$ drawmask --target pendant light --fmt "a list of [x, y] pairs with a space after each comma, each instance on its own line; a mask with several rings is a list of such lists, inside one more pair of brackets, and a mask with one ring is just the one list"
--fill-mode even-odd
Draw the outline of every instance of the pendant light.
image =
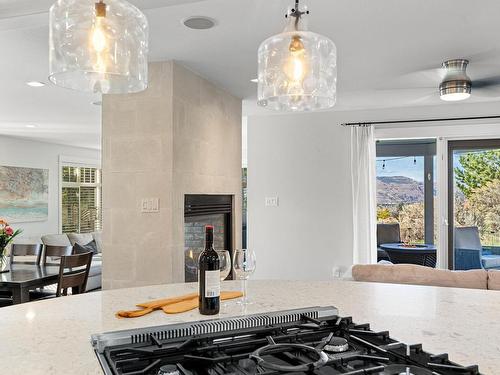
[[329, 38], [307, 30], [305, 19], [309, 11], [299, 9], [299, 0], [295, 0], [295, 8], [288, 11], [285, 17], [288, 23], [283, 32], [267, 39], [260, 45], [258, 52], [258, 105], [280, 111], [310, 111], [330, 108], [334, 106], [336, 101], [336, 84], [337, 74], [336, 59], [337, 55], [335, 45]]
[[147, 83], [148, 22], [144, 14], [133, 5], [123, 0], [86, 0], [57, 0], [50, 9], [49, 65], [50, 72], [49, 79], [53, 84], [80, 91], [108, 94], [133, 93], [146, 89]]

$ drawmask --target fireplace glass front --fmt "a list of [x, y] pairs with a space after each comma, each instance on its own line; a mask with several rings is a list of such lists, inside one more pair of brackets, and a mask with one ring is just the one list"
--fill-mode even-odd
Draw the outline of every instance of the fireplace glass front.
[[232, 256], [231, 239], [232, 217], [232, 197], [228, 195], [186, 195], [184, 217], [185, 221], [184, 228], [185, 256], [185, 282], [194, 282], [198, 280], [198, 258], [205, 246], [205, 225], [214, 225], [214, 248], [217, 250], [228, 250]]

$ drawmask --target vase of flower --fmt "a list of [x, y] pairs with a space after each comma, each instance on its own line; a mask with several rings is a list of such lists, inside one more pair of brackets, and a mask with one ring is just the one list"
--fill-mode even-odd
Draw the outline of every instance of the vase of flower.
[[10, 265], [8, 257], [6, 253], [7, 246], [11, 243], [14, 238], [22, 232], [22, 230], [18, 229], [14, 231], [4, 219], [0, 219], [0, 273], [9, 272], [10, 268]]
[[3, 255], [0, 255], [0, 273], [9, 272], [10, 270], [8, 258], [4, 253], [5, 253], [5, 251], [4, 249], [0, 249], [0, 253]]

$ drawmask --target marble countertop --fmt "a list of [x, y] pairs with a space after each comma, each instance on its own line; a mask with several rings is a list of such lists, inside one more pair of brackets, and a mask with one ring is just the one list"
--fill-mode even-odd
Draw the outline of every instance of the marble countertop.
[[[500, 291], [477, 290], [340, 281], [249, 281], [249, 296], [255, 303], [244, 308], [232, 301], [228, 302], [219, 316], [225, 317], [312, 306], [337, 306], [342, 316], [352, 316], [356, 323], [370, 323], [374, 330], [389, 330], [391, 336], [409, 344], [423, 343], [424, 350], [437, 354], [447, 352], [451, 360], [464, 365], [477, 364], [483, 374], [499, 374], [500, 361]], [[212, 317], [202, 317], [197, 310], [177, 315], [166, 315], [161, 310], [137, 319], [118, 319], [113, 315], [117, 310], [134, 308], [135, 303], [196, 291], [196, 284], [173, 284], [97, 292], [0, 308], [0, 365], [3, 374], [102, 374], [101, 369], [90, 344], [90, 335], [94, 333], [207, 319]], [[239, 282], [223, 282], [223, 290], [239, 290]]]

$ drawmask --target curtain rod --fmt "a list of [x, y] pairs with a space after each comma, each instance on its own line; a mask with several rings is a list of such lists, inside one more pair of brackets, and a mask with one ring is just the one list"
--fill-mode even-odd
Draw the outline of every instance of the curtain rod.
[[366, 122], [362, 122], [342, 123], [341, 126], [359, 126], [364, 127], [373, 125], [392, 124], [412, 123], [427, 122], [432, 122], [455, 121], [477, 120], [496, 119], [500, 119], [500, 115], [492, 115], [490, 116], [463, 117], [451, 118], [438, 118], [410, 120], [402, 120], [382, 121]]

